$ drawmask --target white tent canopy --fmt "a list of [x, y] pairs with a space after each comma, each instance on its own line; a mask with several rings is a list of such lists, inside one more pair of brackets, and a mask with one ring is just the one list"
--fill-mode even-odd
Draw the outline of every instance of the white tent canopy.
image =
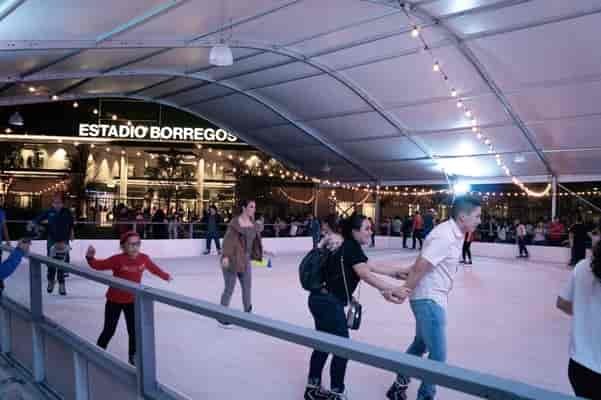
[[[601, 176], [598, 161], [600, 153], [601, 93], [601, 46], [597, 45], [601, 18], [601, 0], [433, 0], [411, 1], [362, 0], [104, 0], [6, 0], [0, 3], [0, 106], [49, 101], [52, 94], [64, 99], [114, 96], [135, 98], [172, 105], [200, 116], [233, 131], [243, 139], [314, 176], [344, 181], [377, 181], [383, 184], [444, 181], [443, 171], [488, 182], [510, 180], [494, 159], [497, 152], [510, 170], [525, 181], [547, 181], [552, 174], [563, 180], [596, 180]], [[232, 48], [235, 60], [231, 67], [214, 67], [209, 64], [210, 48], [223, 41]], [[478, 139], [470, 121], [456, 105], [458, 97], [474, 114], [483, 139]], [[438, 62], [442, 70], [434, 73], [433, 62]], [[419, 37], [412, 36], [413, 27], [419, 26]], [[484, 138], [494, 146], [492, 155]], [[453, 98], [450, 89], [456, 89], [458, 96]]]

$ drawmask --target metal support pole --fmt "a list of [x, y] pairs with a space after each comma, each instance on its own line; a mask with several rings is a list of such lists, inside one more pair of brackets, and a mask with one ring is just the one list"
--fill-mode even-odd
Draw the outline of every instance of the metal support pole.
[[30, 309], [33, 321], [36, 322], [42, 320], [43, 316], [42, 293], [42, 270], [40, 261], [31, 259], [29, 264], [30, 280]]
[[155, 335], [154, 320], [154, 303], [152, 299], [144, 296], [141, 292], [136, 295], [135, 308], [136, 336], [137, 346], [136, 362], [138, 377], [138, 392], [140, 396], [144, 397], [156, 392], [158, 387], [156, 373]]
[[2, 354], [7, 354], [11, 352], [11, 334], [10, 323], [11, 325], [10, 315], [6, 308], [0, 306], [0, 350]]
[[315, 218], [319, 219], [318, 214], [318, 210], [319, 192], [319, 188], [318, 184], [315, 184], [314, 187], [313, 191], [314, 193], [314, 200], [313, 209], [314, 207], [313, 213]]
[[557, 216], [557, 177], [553, 175], [552, 180], [552, 201], [551, 208], [552, 206], [551, 213], [551, 217], [553, 221]]
[[89, 387], [88, 370], [87, 361], [81, 354], [74, 350], [73, 354], [75, 387], [75, 400], [88, 400], [89, 396], [88, 387]]
[[381, 226], [380, 225], [381, 203], [381, 197], [379, 193], [377, 193], [375, 199], [374, 222], [375, 228], [377, 232], [377, 227]]
[[32, 337], [33, 359], [33, 374], [35, 382], [43, 382], [45, 379], [45, 356], [44, 335], [39, 325], [43, 318], [42, 287], [42, 278], [41, 263], [36, 260], [30, 260], [30, 308], [32, 319]]

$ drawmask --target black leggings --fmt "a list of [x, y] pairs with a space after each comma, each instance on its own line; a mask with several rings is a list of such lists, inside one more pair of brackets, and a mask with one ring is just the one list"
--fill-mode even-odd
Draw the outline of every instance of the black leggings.
[[[343, 303], [331, 294], [312, 293], [309, 297], [309, 308], [315, 321], [316, 330], [348, 338], [349, 335]], [[348, 360], [335, 355], [334, 356], [330, 366], [331, 389], [340, 393], [344, 392], [345, 387], [344, 383], [347, 364]], [[310, 362], [309, 380], [316, 382], [321, 382], [322, 372], [329, 354], [327, 353], [315, 350], [312, 354]]]
[[104, 328], [98, 339], [97, 344], [101, 348], [106, 349], [116, 330], [121, 312], [122, 310], [124, 312], [127, 330], [129, 337], [129, 355], [131, 356], [135, 355], [136, 351], [135, 326], [135, 307], [134, 303], [123, 304], [111, 302], [107, 300], [105, 307], [105, 311]]
[[526, 245], [526, 238], [524, 237], [522, 238], [518, 237], [519, 255], [522, 256], [529, 256], [529, 254]]
[[601, 374], [595, 372], [570, 359], [568, 372], [570, 382], [576, 395], [576, 396], [594, 400], [601, 400]]
[[463, 246], [462, 257], [463, 261], [466, 261], [466, 255], [468, 260], [471, 262], [472, 259], [471, 252], [470, 246], [471, 248], [471, 241], [464, 241]]

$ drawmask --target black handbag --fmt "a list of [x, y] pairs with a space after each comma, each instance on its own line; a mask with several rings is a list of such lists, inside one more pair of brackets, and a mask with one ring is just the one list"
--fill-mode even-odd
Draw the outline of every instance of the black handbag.
[[347, 327], [352, 330], [358, 330], [361, 324], [362, 316], [362, 305], [355, 298], [350, 296], [350, 294], [347, 283], [344, 265], [344, 258], [345, 257], [341, 256], [341, 263], [342, 273], [345, 289], [347, 295], [348, 307], [346, 318], [347, 318]]

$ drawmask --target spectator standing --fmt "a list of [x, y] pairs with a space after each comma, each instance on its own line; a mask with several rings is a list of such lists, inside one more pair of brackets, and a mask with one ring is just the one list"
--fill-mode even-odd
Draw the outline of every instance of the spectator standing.
[[585, 258], [586, 254], [586, 244], [588, 237], [588, 232], [581, 215], [578, 215], [575, 224], [570, 227], [570, 233], [572, 237], [572, 246], [570, 266], [574, 266], [580, 261]]
[[550, 225], [549, 232], [548, 231], [550, 245], [555, 246], [560, 246], [565, 238], [565, 227], [558, 218], [554, 218]]
[[216, 248], [219, 254], [221, 253], [220, 238], [219, 231], [219, 227], [222, 222], [222, 220], [215, 205], [211, 205], [208, 214], [206, 214], [202, 221], [206, 230], [206, 249], [204, 253], [206, 255], [210, 254], [211, 250], [211, 242], [215, 241]]
[[407, 241], [409, 237], [411, 237], [413, 222], [410, 216], [406, 215], [403, 220], [402, 226], [403, 242], [403, 248], [407, 248]]
[[546, 233], [544, 225], [542, 221], [537, 224], [537, 226], [534, 230], [533, 243], [535, 245], [545, 245], [546, 243]]
[[[63, 193], [55, 193], [53, 197], [52, 207], [41, 214], [32, 220], [31, 224], [38, 225], [43, 221], [47, 221], [47, 255], [51, 256], [51, 250], [54, 245], [59, 242], [63, 242], [67, 247], [66, 253], [63, 260], [68, 263], [70, 262], [69, 245], [69, 241], [74, 239], [74, 220], [72, 214], [68, 208], [64, 207], [64, 197]], [[47, 292], [52, 293], [54, 289], [57, 277], [59, 284], [59, 294], [66, 295], [65, 274], [62, 270], [57, 270], [55, 267], [47, 266], [47, 282], [48, 280]]]
[[395, 216], [392, 222], [392, 236], [396, 236], [400, 237], [402, 228], [402, 222], [400, 217], [399, 216]]
[[423, 217], [424, 225], [424, 238], [426, 238], [430, 232], [431, 232], [434, 227], [434, 210], [431, 209], [427, 211]]
[[309, 214], [308, 219], [309, 231], [312, 238], [313, 245], [313, 249], [317, 248], [320, 238], [321, 229], [319, 220], [316, 218], [311, 214]]
[[412, 248], [416, 250], [416, 241], [419, 241], [419, 248], [421, 251], [423, 244], [423, 229], [424, 225], [422, 216], [421, 216], [419, 211], [416, 211], [413, 218], [412, 236], [413, 236]]

